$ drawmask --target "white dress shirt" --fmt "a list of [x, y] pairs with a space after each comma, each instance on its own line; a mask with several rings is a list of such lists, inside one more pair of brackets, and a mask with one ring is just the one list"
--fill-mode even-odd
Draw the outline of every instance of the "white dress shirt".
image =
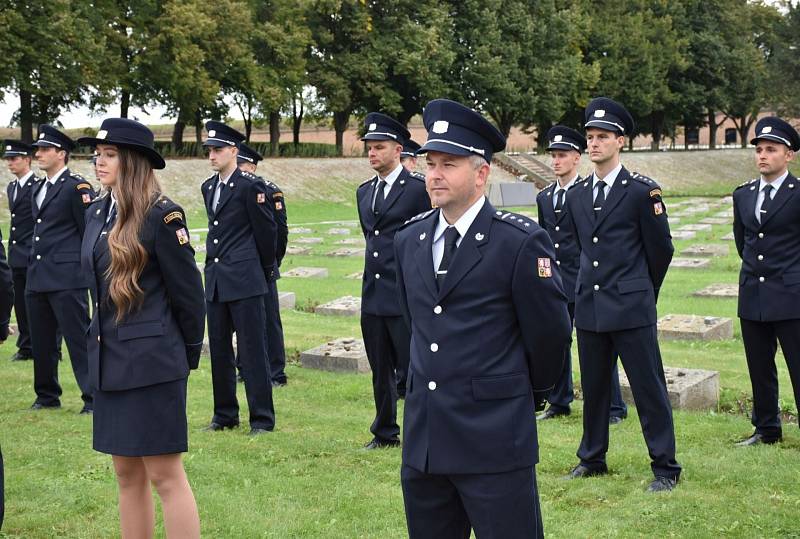
[[[444, 232], [447, 227], [451, 226], [446, 220], [442, 211], [440, 211], [437, 225], [434, 231], [432, 246], [433, 264], [433, 272], [437, 271], [442, 260], [444, 249]], [[456, 244], [458, 246], [467, 233], [470, 227], [485, 203], [485, 196], [481, 196], [453, 225], [459, 233], [459, 237]]]
[[565, 191], [564, 198], [564, 203], [566, 203], [566, 193], [574, 184], [578, 177], [578, 173], [566, 185], [562, 187], [558, 181], [556, 182], [554, 190], [552, 196], [553, 207], [555, 208], [557, 202], [557, 198], [560, 191]]
[[757, 197], [754, 211], [756, 219], [760, 224], [761, 218], [760, 209], [765, 196], [764, 191], [764, 186], [771, 185], [773, 188], [770, 196], [770, 200], [773, 200], [778, 190], [788, 175], [788, 170], [778, 178], [770, 182], [765, 181], [763, 177], [760, 178]]
[[596, 199], [598, 192], [597, 187], [597, 183], [601, 180], [606, 183], [606, 187], [604, 189], [604, 194], [606, 199], [616, 179], [622, 168], [622, 164], [618, 164], [605, 178], [600, 178], [595, 171], [593, 174], [593, 196], [592, 200]]
[[[391, 172], [383, 179], [378, 173], [378, 181], [382, 180], [386, 182], [386, 184], [383, 189], [384, 200], [387, 198], [390, 191], [395, 181], [396, 181], [403, 169], [402, 163]], [[373, 192], [372, 206], [373, 210], [375, 206], [375, 200], [377, 196], [377, 190]]]

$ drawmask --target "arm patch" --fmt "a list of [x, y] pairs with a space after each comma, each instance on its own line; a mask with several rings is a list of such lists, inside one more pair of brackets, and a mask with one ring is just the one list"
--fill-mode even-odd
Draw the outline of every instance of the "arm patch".
[[91, 185], [87, 183], [80, 183], [76, 185], [76, 189], [78, 190], [87, 189], [93, 190]]
[[173, 221], [177, 219], [182, 219], [183, 217], [182, 213], [178, 211], [174, 211], [166, 215], [163, 219], [165, 224], [168, 224]]

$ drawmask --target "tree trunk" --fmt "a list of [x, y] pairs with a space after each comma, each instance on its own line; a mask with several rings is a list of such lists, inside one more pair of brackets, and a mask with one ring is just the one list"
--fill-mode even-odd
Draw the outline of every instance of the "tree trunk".
[[30, 91], [24, 90], [20, 90], [20, 116], [21, 138], [22, 142], [30, 144], [35, 139], [33, 138], [32, 97]]
[[171, 142], [176, 149], [180, 149], [183, 143], [183, 136], [186, 125], [186, 120], [184, 110], [180, 108], [179, 112], [178, 117], [174, 126], [173, 131]]
[[716, 149], [717, 145], [716, 142], [717, 130], [719, 126], [716, 121], [716, 114], [714, 110], [710, 109], [707, 112], [707, 118], [709, 130], [709, 141], [708, 143], [709, 149]]
[[129, 91], [123, 90], [121, 94], [120, 117], [124, 118], [128, 118], [129, 109], [130, 105], [130, 100], [131, 96]]
[[196, 143], [195, 154], [198, 156], [202, 156], [202, 133], [203, 129], [202, 114], [199, 109], [195, 111], [194, 123], [195, 129], [195, 137]]
[[664, 113], [659, 111], [651, 113], [651, 151], [659, 151], [661, 139], [662, 138]]
[[276, 157], [280, 155], [280, 148], [279, 144], [280, 138], [280, 122], [281, 118], [279, 112], [269, 112], [270, 149], [270, 154]]
[[749, 125], [747, 121], [746, 116], [743, 116], [738, 119], [737, 126], [739, 132], [740, 140], [740, 145], [742, 149], [747, 148], [747, 134], [749, 130]]
[[343, 156], [343, 137], [344, 133], [347, 129], [350, 115], [350, 110], [343, 111], [337, 111], [333, 113], [335, 134], [335, 142], [338, 155]]
[[[300, 130], [304, 114], [304, 102], [301, 95], [299, 99], [293, 99], [293, 121], [292, 125], [293, 143], [296, 149], [300, 143]], [[299, 112], [297, 107], [299, 100]]]

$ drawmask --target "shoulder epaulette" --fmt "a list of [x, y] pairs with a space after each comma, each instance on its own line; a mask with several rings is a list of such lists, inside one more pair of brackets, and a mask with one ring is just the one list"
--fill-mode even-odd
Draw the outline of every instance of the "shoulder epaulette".
[[514, 225], [517, 228], [526, 232], [530, 232], [535, 229], [538, 225], [528, 217], [511, 212], [505, 212], [500, 210], [496, 210], [493, 216], [496, 220]]
[[403, 227], [411, 223], [423, 220], [431, 215], [435, 212], [437, 208], [433, 208], [425, 212], [418, 214], [404, 222]]
[[736, 187], [734, 190], [737, 190], [741, 188], [749, 185], [755, 182], [759, 181], [758, 177], [754, 179], [752, 179], [745, 182]]
[[281, 190], [279, 186], [270, 180], [264, 179], [265, 182], [267, 186], [275, 191], [281, 192]]
[[374, 180], [375, 180], [377, 176], [373, 176], [359, 184], [359, 188], [368, 184]]
[[631, 172], [631, 178], [649, 187], [653, 187], [655, 188], [659, 187], [657, 183], [652, 179], [648, 177], [635, 172]]
[[93, 191], [92, 185], [84, 181], [80, 183], [76, 184], [76, 190], [88, 189]]
[[69, 177], [70, 177], [80, 182], [84, 182], [86, 181], [84, 177], [81, 175], [77, 173], [70, 171]]
[[99, 202], [103, 202], [109, 195], [109, 191], [105, 189], [101, 189], [100, 193], [91, 201], [90, 206], [94, 204]]
[[425, 175], [417, 171], [410, 171], [409, 174], [412, 177], [418, 180], [425, 181]]

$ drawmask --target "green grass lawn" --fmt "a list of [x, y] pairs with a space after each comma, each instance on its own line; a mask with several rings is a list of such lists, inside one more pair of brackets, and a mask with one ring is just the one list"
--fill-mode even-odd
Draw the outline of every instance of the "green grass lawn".
[[[285, 257], [283, 272], [300, 265], [329, 267], [330, 276], [323, 279], [282, 278], [278, 288], [297, 293], [297, 310], [282, 313], [287, 345], [289, 386], [275, 391], [276, 432], [251, 440], [245, 427], [221, 433], [201, 432], [213, 414], [209, 358], [190, 377], [188, 407], [190, 450], [184, 461], [196, 495], [205, 537], [336, 538], [406, 537], [399, 477], [400, 450], [363, 451], [373, 414], [369, 375], [324, 373], [305, 369], [296, 364], [299, 352], [333, 338], [360, 335], [358, 317], [323, 317], [310, 312], [313, 305], [344, 295], [360, 295], [360, 281], [347, 276], [362, 269], [361, 257], [335, 258], [324, 256], [344, 237], [326, 234], [332, 223], [357, 219], [353, 202], [288, 201], [290, 226], [306, 226], [325, 242], [311, 246], [311, 255]], [[651, 477], [647, 453], [634, 407], [625, 422], [612, 428], [608, 477], [568, 482], [560, 478], [577, 462], [575, 454], [581, 435], [581, 402], [577, 402], [570, 417], [540, 425], [541, 461], [537, 469], [546, 533], [553, 537], [798, 537], [800, 506], [800, 441], [791, 389], [782, 356], [778, 357], [782, 403], [787, 418], [782, 445], [737, 450], [731, 443], [753, 431], [747, 417], [750, 389], [736, 314], [736, 299], [696, 299], [691, 293], [711, 283], [737, 283], [738, 261], [732, 241], [719, 239], [731, 229], [725, 224], [690, 241], [675, 241], [676, 253], [696, 243], [728, 243], [730, 255], [713, 259], [710, 270], [670, 269], [660, 297], [659, 314], [699, 314], [734, 318], [734, 339], [722, 342], [662, 342], [663, 357], [666, 365], [719, 370], [722, 388], [720, 408], [707, 412], [675, 412], [679, 460], [685, 469], [679, 488], [668, 495], [651, 495], [644, 492]], [[26, 538], [89, 538], [118, 536], [116, 486], [110, 457], [91, 450], [91, 419], [78, 415], [81, 400], [67, 361], [60, 365], [65, 392], [61, 411], [28, 412], [33, 399], [31, 362], [8, 362], [15, 348], [9, 342], [0, 348], [0, 438], [6, 462], [6, 520], [2, 536]], [[190, 228], [205, 228], [205, 218], [199, 205], [181, 200], [187, 210]], [[721, 207], [682, 219], [676, 228], [726, 209]], [[246, 402], [240, 385], [241, 418], [246, 425]], [[351, 222], [352, 237], [360, 236], [358, 226]]]

